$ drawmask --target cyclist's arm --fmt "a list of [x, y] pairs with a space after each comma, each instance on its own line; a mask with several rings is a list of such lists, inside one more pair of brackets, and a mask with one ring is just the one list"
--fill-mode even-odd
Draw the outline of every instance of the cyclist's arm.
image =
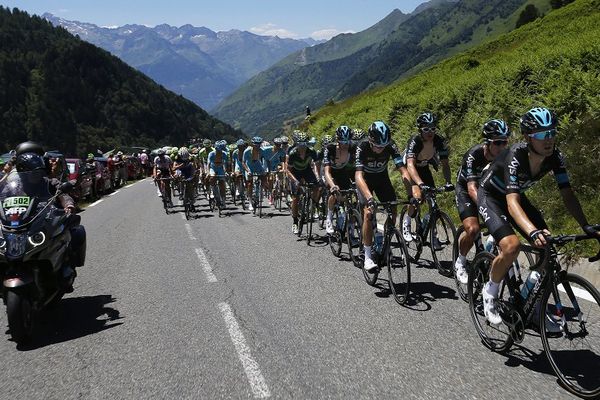
[[326, 165], [324, 168], [325, 181], [329, 188], [334, 188], [332, 187], [336, 186], [331, 175], [331, 167], [330, 165]]
[[407, 169], [411, 178], [415, 185], [419, 186], [419, 185], [423, 184], [423, 182], [418, 173], [416, 167], [416, 159], [414, 158], [408, 158], [407, 161]]
[[451, 184], [452, 182], [451, 175], [451, 171], [448, 159], [446, 157], [445, 159], [441, 159], [440, 161], [442, 165], [443, 174], [446, 181], [446, 183]]
[[478, 199], [477, 195], [478, 187], [478, 182], [476, 181], [470, 181], [468, 182], [467, 183], [467, 188], [469, 196], [476, 204]]
[[355, 173], [355, 177], [356, 185], [367, 201], [371, 199], [373, 197], [364, 178], [364, 174], [362, 170], [357, 170]]
[[561, 189], [560, 190], [561, 196], [566, 207], [569, 212], [579, 224], [582, 227], [589, 224], [578, 199], [575, 195], [571, 187], [566, 187]]

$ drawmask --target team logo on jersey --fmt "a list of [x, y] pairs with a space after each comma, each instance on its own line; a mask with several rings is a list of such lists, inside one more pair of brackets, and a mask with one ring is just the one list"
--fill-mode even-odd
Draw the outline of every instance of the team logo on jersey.
[[481, 206], [479, 208], [479, 212], [482, 217], [483, 217], [485, 223], [486, 222], [491, 218], [488, 215], [488, 209]]

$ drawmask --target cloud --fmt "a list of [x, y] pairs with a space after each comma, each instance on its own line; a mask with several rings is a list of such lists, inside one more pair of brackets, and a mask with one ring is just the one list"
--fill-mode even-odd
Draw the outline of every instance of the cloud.
[[276, 25], [272, 23], [266, 23], [249, 29], [250, 32], [260, 35], [269, 36], [277, 36], [281, 38], [298, 38], [299, 35], [284, 28], [281, 28]]
[[343, 33], [354, 33], [356, 32], [350, 30], [342, 31], [341, 31], [337, 29], [332, 28], [328, 29], [324, 29], [316, 31], [312, 33], [311, 33], [310, 37], [317, 40], [321, 40], [323, 39], [328, 40], [337, 35]]

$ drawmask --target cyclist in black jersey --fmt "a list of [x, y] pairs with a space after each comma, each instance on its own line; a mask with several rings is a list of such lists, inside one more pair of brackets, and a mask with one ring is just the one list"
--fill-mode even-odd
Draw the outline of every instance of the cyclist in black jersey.
[[516, 227], [520, 233], [537, 247], [543, 247], [546, 243], [545, 235], [550, 235], [548, 228], [540, 212], [529, 201], [523, 193], [549, 172], [553, 173], [566, 208], [588, 235], [600, 237], [600, 232], [596, 232], [588, 223], [577, 198], [572, 191], [566, 169], [565, 158], [555, 145], [557, 118], [553, 112], [545, 108], [533, 108], [520, 118], [521, 131], [527, 142], [512, 145], [498, 156], [483, 176], [478, 193], [479, 212], [500, 248], [500, 253], [493, 261], [490, 273], [490, 279], [483, 288], [484, 314], [490, 323], [496, 325], [502, 322], [497, 305], [499, 285], [511, 265], [517, 258], [519, 251], [519, 240], [512, 227]]
[[[454, 186], [451, 182], [451, 172], [448, 160], [449, 151], [445, 139], [437, 133], [437, 129], [438, 121], [436, 116], [428, 111], [419, 115], [416, 121], [419, 133], [411, 137], [408, 142], [403, 161], [405, 165], [412, 184], [411, 192], [413, 197], [423, 201], [422, 191], [430, 187], [435, 187], [435, 183], [429, 165], [432, 164], [436, 170], [440, 162], [446, 182], [445, 188], [448, 192], [454, 190]], [[412, 240], [412, 235], [410, 232], [410, 216], [414, 216], [414, 209], [411, 207], [403, 224], [403, 235], [406, 241]]]
[[331, 143], [324, 148], [323, 155], [324, 173], [325, 181], [330, 190], [330, 195], [328, 199], [328, 209], [326, 221], [326, 231], [329, 235], [334, 233], [333, 220], [333, 210], [339, 195], [339, 190], [347, 190], [352, 188], [355, 172], [355, 159], [356, 151], [355, 147], [351, 142], [351, 130], [346, 126], [339, 126], [336, 131], [336, 143]]
[[[317, 170], [315, 162], [318, 158], [316, 152], [308, 147], [308, 138], [305, 132], [296, 132], [294, 135], [294, 144], [290, 149], [286, 159], [286, 163], [285, 170], [290, 182], [292, 197], [291, 208], [293, 220], [292, 231], [294, 234], [298, 234], [298, 205], [299, 195], [298, 190], [300, 182], [311, 184], [317, 184], [319, 177], [319, 171]], [[319, 186], [314, 186], [312, 194], [313, 200], [317, 203], [319, 196]]]
[[468, 274], [466, 270], [466, 255], [473, 245], [476, 236], [479, 232], [479, 223], [477, 205], [477, 192], [481, 176], [484, 169], [492, 161], [506, 148], [510, 134], [509, 126], [504, 120], [494, 119], [485, 123], [482, 130], [484, 142], [471, 147], [464, 155], [458, 174], [455, 192], [456, 205], [466, 234], [459, 238], [459, 254], [454, 267], [457, 278], [463, 285], [468, 283]]
[[[356, 166], [355, 179], [358, 190], [359, 200], [363, 208], [363, 225], [362, 229], [365, 260], [363, 265], [368, 272], [378, 266], [371, 258], [371, 247], [373, 242], [372, 217], [376, 207], [376, 203], [373, 197], [375, 193], [380, 202], [396, 201], [396, 194], [389, 178], [387, 166], [390, 157], [398, 169], [402, 163], [402, 157], [395, 143], [391, 138], [389, 127], [383, 121], [375, 121], [368, 129], [368, 140], [361, 142], [356, 148]], [[396, 213], [395, 211], [392, 219], [395, 224]]]

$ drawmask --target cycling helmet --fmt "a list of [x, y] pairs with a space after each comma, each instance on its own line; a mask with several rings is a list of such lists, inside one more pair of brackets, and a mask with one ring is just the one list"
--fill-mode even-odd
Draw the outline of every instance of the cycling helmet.
[[183, 160], [185, 161], [189, 160], [190, 154], [187, 148], [185, 147], [181, 147], [178, 152], [179, 157]]
[[482, 131], [484, 139], [488, 140], [501, 139], [508, 139], [511, 134], [508, 124], [503, 120], [498, 119], [494, 119], [486, 122], [483, 126], [483, 131]]
[[215, 147], [217, 150], [224, 151], [227, 149], [227, 144], [225, 140], [220, 140], [215, 143]]
[[296, 133], [294, 133], [294, 142], [297, 144], [302, 144], [306, 145], [308, 141], [308, 137], [306, 133], [304, 132], [299, 131]]
[[263, 142], [263, 138], [259, 136], [254, 136], [251, 140], [252, 144], [255, 145], [259, 145]]
[[437, 126], [438, 121], [436, 115], [432, 113], [428, 112], [424, 112], [417, 117], [416, 123], [418, 128], [422, 128], [428, 126]]
[[45, 152], [44, 151], [42, 147], [42, 146], [37, 143], [31, 141], [27, 141], [17, 145], [17, 146], [14, 151], [15, 151], [15, 156], [19, 156], [20, 154], [29, 153], [34, 153], [40, 156], [43, 156]]
[[384, 122], [380, 121], [374, 121], [370, 126], [368, 132], [369, 141], [374, 145], [380, 147], [386, 146], [390, 141], [390, 131], [388, 126]]
[[342, 125], [343, 126], [339, 126], [336, 130], [336, 137], [338, 142], [341, 143], [346, 143], [350, 140], [352, 136], [352, 132], [348, 126]]
[[199, 151], [197, 147], [194, 147], [191, 152], [191, 153], [195, 155], [198, 154]]
[[283, 136], [282, 138], [281, 136], [281, 140], [282, 144], [288, 144], [289, 140], [287, 136]]
[[317, 143], [317, 141], [315, 137], [311, 137], [308, 142], [308, 145], [312, 147], [313, 146]]
[[282, 138], [278, 137], [275, 137], [273, 140], [274, 144], [277, 145], [281, 145], [282, 141]]
[[203, 146], [206, 147], [210, 147], [212, 143], [210, 139], [204, 139], [203, 142]]
[[237, 139], [236, 145], [239, 147], [245, 146], [246, 144], [245, 140], [243, 139], [239, 139], [238, 141]]
[[520, 120], [520, 126], [522, 134], [527, 134], [538, 131], [545, 130], [555, 129], [558, 123], [556, 115], [554, 112], [546, 108], [540, 107], [530, 109], [525, 115], [523, 115]]
[[157, 155], [160, 156], [162, 155], [163, 156], [166, 154], [164, 149], [160, 148], [162, 149], [160, 149], [157, 151]]
[[87, 160], [93, 160], [94, 158], [94, 157], [93, 153], [88, 153], [87, 158]]
[[331, 135], [324, 135], [321, 140], [321, 143], [323, 147], [324, 147], [331, 143], [333, 139]]
[[365, 132], [361, 129], [357, 128], [352, 131], [352, 140], [358, 142], [364, 140], [365, 136]]

